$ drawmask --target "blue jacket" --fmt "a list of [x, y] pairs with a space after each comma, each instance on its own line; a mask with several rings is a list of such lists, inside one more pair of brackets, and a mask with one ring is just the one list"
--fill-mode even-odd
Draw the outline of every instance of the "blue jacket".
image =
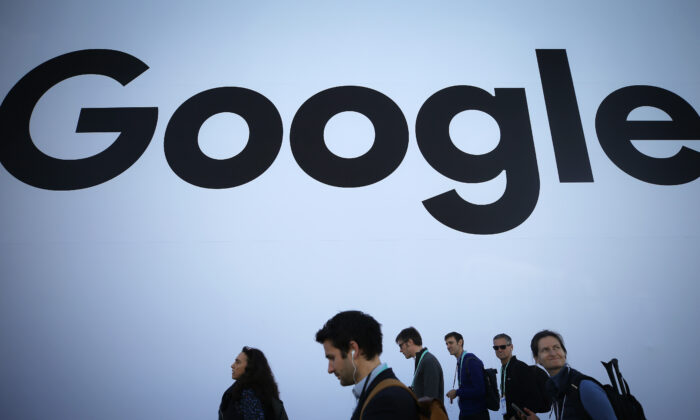
[[459, 357], [457, 363], [459, 387], [456, 392], [459, 399], [460, 416], [476, 414], [487, 411], [485, 398], [486, 394], [483, 372], [484, 367], [481, 360], [471, 353], [467, 353], [464, 357]]

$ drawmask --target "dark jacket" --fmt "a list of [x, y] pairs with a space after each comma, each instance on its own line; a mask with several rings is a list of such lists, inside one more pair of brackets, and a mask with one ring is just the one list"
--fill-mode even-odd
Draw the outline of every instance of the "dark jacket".
[[[418, 420], [418, 414], [416, 402], [411, 394], [406, 390], [400, 387], [392, 386], [381, 391], [370, 400], [364, 412], [363, 420]], [[384, 379], [397, 379], [391, 368], [382, 371], [376, 378], [374, 378], [360, 398], [356, 407], [352, 415], [351, 420], [359, 420], [361, 411], [367, 397], [376, 386]]]
[[429, 397], [444, 401], [444, 379], [442, 369], [436, 357], [429, 352], [426, 348], [416, 355], [416, 368], [414, 374], [414, 378], [412, 383], [414, 392], [418, 398], [425, 397]]
[[505, 393], [507, 408], [506, 418], [510, 418], [515, 415], [515, 411], [510, 404], [514, 403], [522, 409], [527, 408], [537, 413], [542, 413], [550, 411], [551, 407], [551, 400], [546, 391], [545, 385], [549, 377], [545, 371], [536, 366], [529, 366], [525, 363], [512, 356], [505, 373]]
[[[614, 411], [605, 393], [595, 379], [591, 378], [566, 365], [559, 373], [548, 380], [546, 385], [547, 391], [554, 401], [554, 410], [556, 418], [562, 420], [585, 420], [616, 419]], [[581, 394], [587, 392], [589, 406], [583, 403]]]
[[244, 418], [253, 418], [260, 419], [271, 418], [268, 407], [265, 407], [250, 388], [245, 388], [238, 399], [233, 399], [233, 393], [234, 383], [224, 392], [219, 409], [218, 420], [244, 420]]
[[484, 382], [484, 366], [482, 361], [472, 353], [467, 353], [464, 357], [462, 366], [461, 361], [461, 357], [457, 360], [458, 370], [459, 387], [456, 393], [459, 399], [460, 416], [473, 415], [483, 413], [488, 413], [486, 405], [486, 390]]

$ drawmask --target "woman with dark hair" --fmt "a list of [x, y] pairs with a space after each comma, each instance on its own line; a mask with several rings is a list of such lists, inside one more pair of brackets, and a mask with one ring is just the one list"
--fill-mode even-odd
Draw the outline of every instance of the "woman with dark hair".
[[278, 388], [266, 358], [260, 350], [245, 346], [231, 366], [232, 372], [232, 379], [236, 380], [223, 394], [219, 412], [219, 420], [275, 420], [287, 418], [280, 400]]

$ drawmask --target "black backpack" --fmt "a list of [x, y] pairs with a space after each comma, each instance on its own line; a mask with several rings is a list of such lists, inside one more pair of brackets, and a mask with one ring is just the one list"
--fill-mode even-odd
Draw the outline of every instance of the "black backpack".
[[[492, 411], [499, 411], [500, 407], [500, 397], [497, 384], [497, 370], [492, 368], [484, 368], [483, 373], [484, 383], [486, 392], [485, 396], [485, 400], [487, 408]], [[469, 359], [477, 359], [475, 356], [473, 357], [468, 357], [466, 360], [467, 366], [466, 364], [467, 375], [469, 375], [469, 368], [468, 363]]]
[[646, 420], [642, 406], [634, 396], [630, 392], [629, 386], [620, 373], [617, 359], [615, 358], [606, 363], [601, 361], [607, 372], [610, 379], [611, 384], [602, 384], [593, 378], [583, 375], [582, 379], [586, 379], [591, 380], [598, 384], [605, 392], [618, 420]]
[[646, 420], [642, 406], [634, 396], [630, 392], [629, 386], [620, 373], [617, 359], [615, 357], [607, 363], [601, 361], [607, 372], [612, 385], [602, 385], [612, 405], [618, 420]]

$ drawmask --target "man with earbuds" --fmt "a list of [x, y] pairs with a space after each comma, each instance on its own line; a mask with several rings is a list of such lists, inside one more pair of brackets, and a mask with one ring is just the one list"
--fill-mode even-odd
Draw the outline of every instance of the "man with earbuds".
[[[353, 385], [353, 393], [357, 400], [357, 405], [350, 420], [418, 420], [417, 406], [413, 396], [406, 388], [398, 386], [377, 387], [383, 381], [396, 378], [392, 370], [386, 364], [381, 362], [379, 357], [382, 351], [382, 336], [380, 324], [371, 316], [359, 311], [345, 311], [337, 314], [326, 322], [316, 334], [315, 340], [323, 345], [325, 356], [328, 360], [328, 372], [336, 375], [343, 387]], [[375, 387], [381, 391], [373, 393]]]

